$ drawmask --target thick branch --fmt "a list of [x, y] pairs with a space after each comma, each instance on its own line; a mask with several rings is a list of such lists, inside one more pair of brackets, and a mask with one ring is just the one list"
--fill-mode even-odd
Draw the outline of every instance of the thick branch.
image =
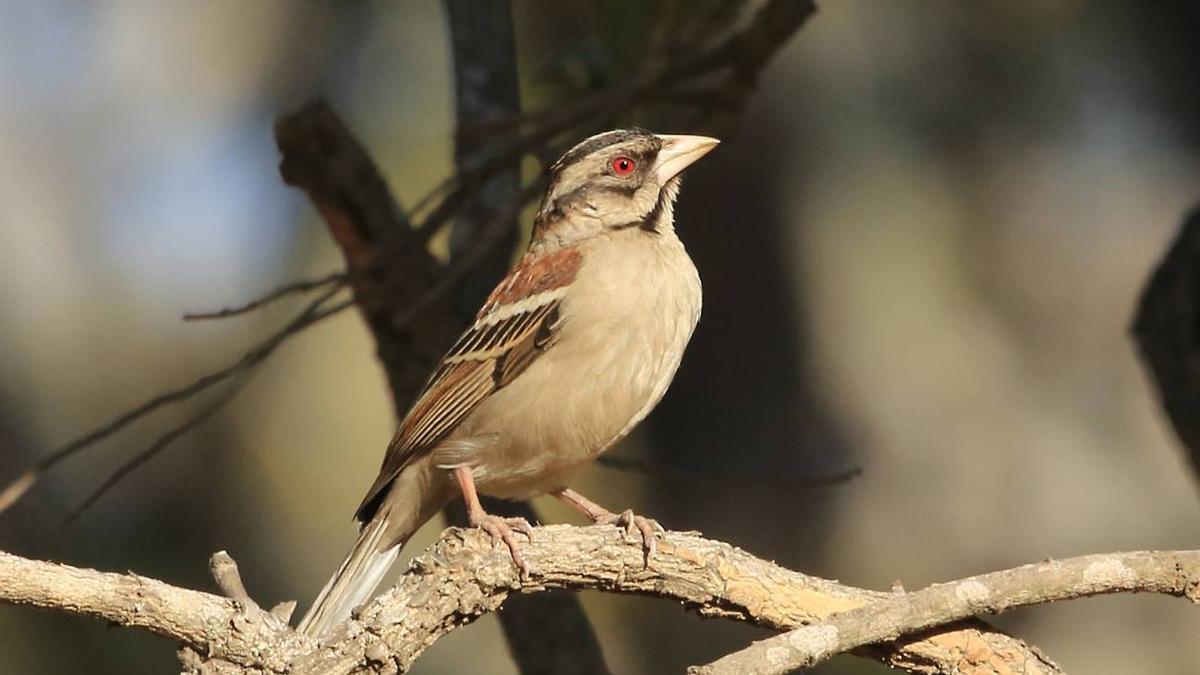
[[1027, 606], [1105, 594], [1125, 592], [1153, 592], [1183, 597], [1200, 604], [1200, 551], [1142, 552], [1091, 555], [1058, 561], [1052, 560], [933, 586], [914, 593], [904, 593], [868, 606], [835, 614], [827, 620], [758, 642], [750, 647], [688, 672], [698, 675], [778, 675], [814, 665], [831, 657], [869, 644], [884, 642], [981, 614], [994, 614]]
[[[777, 629], [793, 628], [826, 618], [833, 613], [889, 597], [784, 569], [724, 543], [708, 540], [693, 533], [668, 533], [650, 567], [644, 568], [641, 547], [624, 540], [621, 532], [611, 527], [548, 526], [536, 529], [535, 541], [522, 549], [534, 570], [532, 581], [521, 582], [509, 558], [493, 550], [490, 542], [472, 532], [443, 538], [430, 552], [415, 561], [409, 574], [339, 634], [339, 643], [322, 651], [308, 672], [361, 672], [350, 664], [362, 662], [369, 650], [391, 654], [402, 671], [431, 643], [459, 625], [498, 608], [510, 591], [533, 592], [549, 589], [595, 589], [657, 596], [680, 601], [703, 616], [729, 618]], [[962, 657], [960, 644], [984, 645], [982, 654], [1010, 653], [1032, 663], [1026, 673], [1058, 673], [1056, 668], [1030, 653], [1020, 641], [980, 624], [959, 626], [891, 651], [870, 654], [890, 664], [914, 672], [954, 672]]]
[[[643, 566], [640, 542], [625, 540], [623, 532], [610, 526], [550, 526], [538, 528], [524, 551], [534, 571], [531, 579], [521, 581], [509, 557], [474, 530], [452, 530], [413, 563], [397, 584], [336, 631], [321, 648], [286, 628], [273, 615], [220, 596], [179, 588], [138, 576], [106, 573], [0, 555], [0, 601], [93, 616], [115, 624], [148, 630], [180, 641], [208, 660], [188, 662], [194, 673], [208, 665], [222, 672], [301, 673], [362, 673], [406, 671], [425, 648], [450, 631], [500, 607], [511, 592], [533, 593], [553, 589], [593, 589], [658, 596], [679, 601], [705, 616], [731, 618], [785, 631], [827, 619], [836, 613], [883, 602], [894, 596], [850, 587], [781, 568], [722, 542], [707, 540], [694, 533], [668, 533], [649, 569]], [[961, 672], [964, 661], [1002, 667], [1022, 664], [1025, 673], [1059, 673], [1058, 669], [1018, 641], [979, 622], [962, 622], [913, 639], [858, 652], [914, 673]], [[992, 661], [1005, 653], [1016, 660]]]
[[[306, 192], [345, 257], [357, 305], [370, 328], [388, 379], [396, 408], [403, 411], [457, 330], [447, 308], [425, 301], [445, 271], [410, 226], [374, 162], [339, 117], [325, 102], [316, 101], [277, 121], [274, 134], [282, 157], [279, 169], [285, 183]], [[409, 311], [419, 306], [422, 322], [415, 326]]]
[[309, 651], [314, 647], [308, 639], [286, 629], [284, 624], [260, 611], [247, 611], [232, 599], [178, 587], [134, 574], [116, 574], [26, 559], [0, 551], [0, 601], [97, 618], [118, 626], [141, 629], [182, 642], [206, 654], [212, 654], [247, 667], [258, 667], [268, 672], [283, 672], [289, 654]]
[[280, 170], [284, 183], [306, 191], [326, 220], [339, 244], [353, 264], [364, 262], [359, 256], [370, 257], [365, 245], [395, 233], [410, 229], [409, 224], [371, 158], [332, 110], [323, 101], [316, 101], [278, 120], [275, 127], [276, 143], [282, 155]]

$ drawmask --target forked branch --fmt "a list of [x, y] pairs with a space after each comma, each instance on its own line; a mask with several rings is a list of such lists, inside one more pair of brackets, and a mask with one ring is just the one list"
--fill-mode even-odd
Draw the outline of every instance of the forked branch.
[[1063, 560], [1051, 560], [929, 587], [913, 593], [902, 593], [870, 605], [836, 614], [823, 621], [760, 642], [704, 666], [689, 670], [695, 675], [779, 675], [818, 664], [837, 654], [870, 644], [885, 642], [977, 615], [998, 613], [1022, 607], [1091, 596], [1125, 592], [1152, 592], [1182, 597], [1200, 605], [1200, 551], [1143, 551], [1085, 556]]

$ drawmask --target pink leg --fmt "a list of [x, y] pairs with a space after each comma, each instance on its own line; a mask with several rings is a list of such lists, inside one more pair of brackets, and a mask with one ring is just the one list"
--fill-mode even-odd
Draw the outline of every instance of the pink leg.
[[657, 541], [665, 531], [657, 521], [635, 514], [628, 509], [619, 514], [610, 511], [571, 489], [564, 488], [552, 494], [582, 513], [597, 524], [612, 524], [625, 529], [627, 534], [632, 535], [635, 528], [642, 535], [646, 564], [653, 558], [657, 550]]
[[458, 467], [454, 471], [468, 511], [468, 518], [471, 525], [479, 528], [490, 535], [496, 547], [502, 542], [507, 546], [514, 562], [519, 569], [523, 577], [528, 577], [530, 572], [529, 567], [523, 556], [513, 535], [513, 528], [523, 533], [532, 540], [532, 526], [523, 518], [508, 518], [488, 514], [480, 503], [471, 470], [466, 467]]

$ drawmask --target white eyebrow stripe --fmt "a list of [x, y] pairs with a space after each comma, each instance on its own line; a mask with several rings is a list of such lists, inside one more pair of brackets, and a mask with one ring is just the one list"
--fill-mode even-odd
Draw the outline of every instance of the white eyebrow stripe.
[[558, 300], [566, 295], [567, 287], [566, 286], [535, 294], [516, 302], [498, 306], [475, 323], [473, 327], [477, 329], [490, 326], [516, 315], [532, 311]]

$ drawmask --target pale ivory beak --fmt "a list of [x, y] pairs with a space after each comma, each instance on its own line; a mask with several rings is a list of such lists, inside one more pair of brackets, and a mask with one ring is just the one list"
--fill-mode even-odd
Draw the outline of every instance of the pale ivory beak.
[[656, 136], [662, 141], [662, 147], [658, 153], [655, 169], [655, 173], [660, 185], [663, 185], [714, 148], [720, 143], [719, 139], [704, 136], [660, 134]]

